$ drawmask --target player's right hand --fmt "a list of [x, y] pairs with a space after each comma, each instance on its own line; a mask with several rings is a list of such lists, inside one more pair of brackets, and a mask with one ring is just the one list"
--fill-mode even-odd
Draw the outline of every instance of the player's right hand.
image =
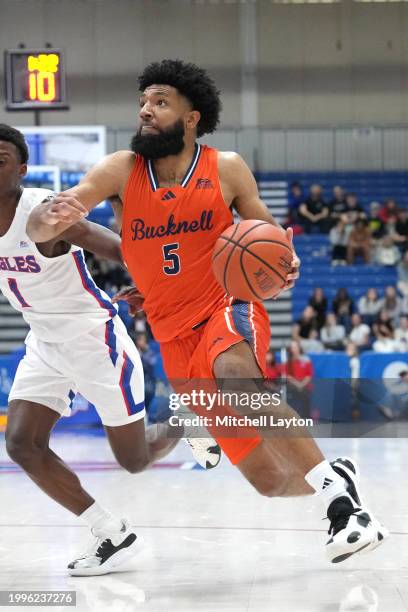
[[64, 223], [68, 225], [75, 224], [88, 215], [88, 211], [79, 200], [74, 193], [67, 194], [63, 193], [59, 193], [47, 204], [42, 213], [42, 219], [45, 224], [50, 225], [55, 225], [59, 223]]
[[136, 287], [126, 286], [128, 287], [124, 287], [119, 291], [112, 297], [112, 302], [116, 303], [121, 300], [126, 301], [128, 305], [130, 315], [135, 316], [139, 312], [143, 310], [143, 306], [144, 298], [143, 296]]

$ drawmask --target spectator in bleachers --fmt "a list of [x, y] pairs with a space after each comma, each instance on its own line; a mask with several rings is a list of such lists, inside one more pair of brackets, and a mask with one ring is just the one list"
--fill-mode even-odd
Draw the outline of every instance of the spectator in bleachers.
[[309, 332], [309, 337], [305, 339], [303, 338], [300, 339], [300, 344], [304, 353], [319, 353], [324, 352], [324, 348], [323, 344], [319, 339], [319, 335], [317, 329], [311, 329], [310, 334]]
[[397, 220], [398, 207], [394, 199], [387, 199], [384, 204], [380, 211], [379, 215], [382, 220], [386, 225], [391, 222], [395, 224]]
[[335, 314], [329, 313], [327, 315], [325, 324], [321, 330], [320, 335], [322, 341], [325, 349], [330, 350], [344, 350], [344, 343], [346, 335], [345, 328], [343, 325], [338, 324], [337, 319]]
[[328, 220], [329, 211], [328, 207], [324, 200], [321, 185], [315, 184], [310, 187], [310, 195], [299, 207], [298, 219], [300, 224], [306, 233], [324, 233], [328, 231]]
[[384, 297], [381, 301], [381, 309], [387, 313], [394, 325], [398, 322], [401, 311], [401, 300], [398, 295], [395, 287], [391, 286], [387, 286], [385, 289]]
[[387, 418], [391, 420], [396, 419], [406, 420], [408, 415], [408, 369], [403, 369], [398, 374], [398, 378], [395, 382], [392, 387], [387, 393], [382, 402], [378, 407], [379, 411]]
[[394, 326], [390, 315], [385, 309], [381, 309], [378, 315], [376, 320], [373, 325], [372, 329], [375, 336], [377, 340], [382, 340], [386, 338], [394, 339]]
[[288, 349], [288, 358], [287, 363], [282, 364], [281, 371], [287, 381], [287, 392], [288, 404], [292, 407], [304, 418], [310, 417], [311, 409], [312, 378], [314, 373], [312, 363], [309, 357], [305, 356], [299, 342], [292, 340]]
[[402, 311], [404, 314], [408, 314], [408, 251], [406, 251], [401, 261], [397, 266], [398, 280], [397, 286], [403, 297], [402, 302]]
[[305, 198], [302, 186], [297, 180], [291, 183], [289, 192], [288, 196], [289, 214], [289, 224], [298, 222], [298, 211], [300, 206], [305, 200]]
[[353, 381], [359, 382], [360, 376], [360, 363], [358, 347], [354, 342], [349, 341], [346, 345], [346, 353], [349, 358], [349, 362], [351, 377], [352, 381], [352, 387], [356, 387], [354, 386]]
[[386, 235], [379, 242], [377, 246], [375, 254], [376, 262], [381, 265], [386, 266], [395, 266], [401, 258], [400, 250], [395, 246], [393, 239], [391, 235]]
[[281, 369], [280, 364], [277, 364], [275, 354], [273, 351], [269, 350], [266, 354], [266, 378], [265, 382], [268, 388], [272, 391], [279, 391], [280, 387]]
[[346, 204], [344, 213], [342, 217], [346, 223], [348, 225], [353, 228], [358, 220], [365, 219], [366, 217], [365, 211], [359, 203], [357, 197], [355, 193], [350, 192], [346, 196]]
[[312, 296], [309, 300], [309, 304], [314, 310], [316, 314], [316, 318], [319, 329], [323, 326], [326, 318], [326, 314], [328, 305], [327, 299], [324, 293], [322, 288], [316, 287], [313, 292]]
[[397, 215], [397, 219], [392, 233], [392, 237], [394, 241], [402, 253], [406, 252], [408, 248], [408, 213], [407, 209], [399, 209]]
[[354, 227], [350, 233], [347, 245], [347, 262], [349, 265], [354, 264], [355, 257], [359, 255], [363, 257], [365, 263], [370, 263], [371, 235], [365, 220], [360, 218], [355, 223]]
[[299, 341], [303, 338], [309, 338], [310, 332], [313, 328], [318, 331], [318, 326], [316, 314], [312, 306], [306, 306], [300, 318], [293, 327], [292, 336], [294, 341]]
[[394, 339], [393, 335], [386, 335], [381, 331], [376, 332], [376, 339], [373, 344], [372, 349], [376, 352], [383, 353], [387, 353], [398, 352], [399, 348], [399, 344]]
[[369, 288], [364, 296], [361, 297], [358, 302], [358, 311], [362, 318], [363, 322], [371, 326], [376, 319], [378, 314], [381, 309], [382, 305], [382, 300], [379, 298], [377, 290], [374, 288]]
[[380, 217], [380, 210], [381, 206], [379, 202], [373, 201], [370, 205], [370, 211], [368, 219], [368, 228], [370, 229], [372, 238], [375, 240], [379, 240], [385, 235], [386, 231], [386, 225]]
[[343, 216], [346, 211], [347, 206], [346, 203], [346, 195], [344, 189], [340, 186], [335, 186], [333, 189], [333, 196], [329, 204], [329, 212], [330, 216], [331, 226], [335, 225], [338, 221]]
[[348, 239], [351, 230], [345, 223], [343, 219], [339, 219], [334, 227], [330, 230], [329, 237], [332, 247], [332, 265], [346, 265], [346, 259]]
[[334, 314], [336, 315], [338, 322], [344, 326], [347, 332], [350, 328], [352, 314], [354, 310], [354, 304], [352, 299], [348, 293], [346, 288], [339, 288], [333, 301], [332, 305]]
[[394, 336], [396, 341], [399, 343], [399, 350], [402, 352], [408, 352], [408, 316], [406, 315], [400, 316], [399, 325], [396, 329]]
[[353, 420], [358, 420], [360, 415], [359, 404], [360, 370], [360, 363], [359, 350], [357, 346], [354, 342], [349, 341], [346, 345], [346, 354], [349, 360], [351, 391], [351, 407]]
[[363, 323], [361, 317], [358, 313], [354, 313], [351, 318], [351, 323], [352, 327], [349, 336], [350, 341], [354, 343], [358, 348], [360, 352], [365, 350], [369, 350], [371, 347], [370, 332], [370, 328], [367, 324]]

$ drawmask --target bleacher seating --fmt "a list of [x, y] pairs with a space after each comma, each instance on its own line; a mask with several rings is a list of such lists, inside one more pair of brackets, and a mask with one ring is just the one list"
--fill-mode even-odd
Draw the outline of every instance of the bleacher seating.
[[371, 201], [381, 201], [390, 197], [396, 200], [400, 206], [408, 207], [408, 183], [406, 171], [352, 171], [348, 172], [283, 172], [275, 173], [267, 172], [257, 173], [256, 177], [259, 182], [266, 183], [270, 181], [276, 181], [287, 182], [288, 186], [295, 180], [300, 182], [307, 193], [311, 184], [317, 183], [321, 185], [326, 199], [330, 199], [334, 185], [340, 185], [348, 191], [357, 193], [361, 204], [368, 206]]
[[371, 287], [375, 287], [381, 296], [386, 285], [396, 285], [397, 279], [395, 267], [386, 267], [372, 264], [368, 265], [360, 263], [348, 266], [331, 267], [330, 244], [327, 235], [314, 234], [316, 235], [303, 235], [295, 237], [295, 249], [301, 261], [301, 272], [300, 277], [292, 291], [292, 310], [293, 320], [298, 320], [315, 287], [322, 287], [329, 302], [329, 308], [335, 295], [340, 287], [345, 287], [355, 302]]
[[[302, 235], [295, 238], [296, 250], [301, 260], [301, 275], [292, 292], [292, 316], [293, 322], [299, 318], [315, 287], [322, 287], [328, 299], [330, 309], [333, 298], [340, 287], [345, 287], [355, 302], [364, 294], [369, 287], [375, 287], [382, 296], [385, 286], [396, 284], [396, 269], [375, 265], [365, 265], [361, 263], [351, 266], [331, 267], [331, 249], [327, 235]], [[312, 172], [260, 172], [256, 174], [261, 196], [267, 203], [272, 213], [272, 207], [264, 196], [272, 185], [278, 185], [282, 191], [280, 205], [283, 206], [283, 191], [288, 192], [292, 181], [299, 181], [307, 194], [311, 185], [317, 183], [322, 186], [326, 202], [331, 199], [334, 186], [340, 185], [347, 191], [356, 193], [360, 203], [367, 209], [372, 200], [382, 202], [389, 197], [395, 199], [400, 207], [408, 207], [408, 186], [407, 173], [403, 171], [386, 171]]]

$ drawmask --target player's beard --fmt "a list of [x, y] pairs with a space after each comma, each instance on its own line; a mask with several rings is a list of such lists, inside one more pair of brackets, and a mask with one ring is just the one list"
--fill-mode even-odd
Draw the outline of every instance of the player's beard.
[[154, 160], [181, 153], [185, 146], [184, 139], [185, 134], [183, 121], [180, 119], [174, 123], [171, 127], [165, 130], [161, 130], [156, 134], [142, 134], [141, 126], [131, 140], [131, 150], [145, 158]]

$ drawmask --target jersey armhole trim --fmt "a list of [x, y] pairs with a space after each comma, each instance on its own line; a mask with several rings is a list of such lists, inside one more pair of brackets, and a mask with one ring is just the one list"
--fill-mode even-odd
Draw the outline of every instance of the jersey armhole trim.
[[217, 149], [212, 149], [215, 155], [216, 161], [216, 180], [220, 195], [224, 203], [226, 208], [231, 214], [233, 217], [233, 200], [230, 205], [228, 205], [224, 197], [222, 190], [221, 182], [219, 173], [218, 164], [219, 157], [220, 151]]

